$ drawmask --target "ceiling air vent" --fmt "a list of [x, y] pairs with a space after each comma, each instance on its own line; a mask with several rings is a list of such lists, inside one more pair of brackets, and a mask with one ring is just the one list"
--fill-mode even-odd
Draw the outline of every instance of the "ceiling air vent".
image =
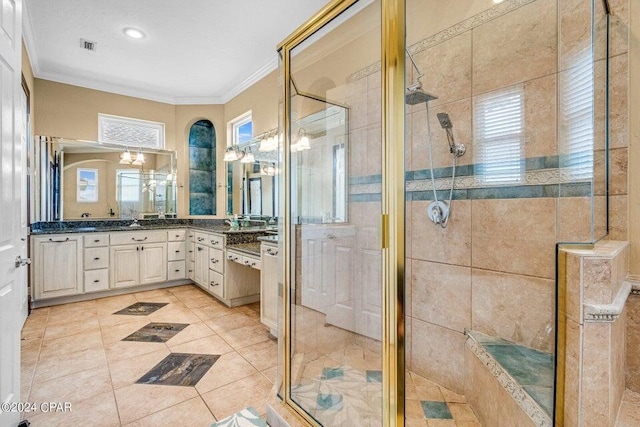
[[89, 51], [94, 51], [96, 50], [97, 42], [90, 41], [85, 39], [80, 39], [80, 43], [81, 47], [82, 48]]

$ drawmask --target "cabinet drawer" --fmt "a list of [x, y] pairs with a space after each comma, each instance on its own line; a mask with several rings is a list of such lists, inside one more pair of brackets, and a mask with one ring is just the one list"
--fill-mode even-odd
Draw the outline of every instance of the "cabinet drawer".
[[219, 249], [224, 249], [224, 236], [220, 235], [201, 232], [195, 232], [195, 242], [201, 244], [211, 247]]
[[180, 242], [174, 241], [168, 243], [168, 252], [167, 257], [168, 261], [178, 261], [185, 260], [185, 249], [186, 245], [184, 241]]
[[261, 262], [259, 259], [247, 256], [243, 256], [243, 264], [248, 267], [259, 270], [261, 269]]
[[103, 247], [109, 245], [109, 234], [90, 234], [84, 236], [84, 248], [97, 247]]
[[235, 262], [242, 264], [244, 263], [244, 259], [242, 255], [239, 254], [234, 252], [227, 252], [226, 257], [226, 259], [230, 261]]
[[213, 270], [209, 270], [209, 290], [216, 295], [224, 299], [224, 279], [223, 275]]
[[109, 289], [109, 270], [105, 268], [105, 269], [92, 270], [84, 272], [84, 292], [93, 292], [105, 290]]
[[209, 268], [216, 271], [220, 273], [224, 273], [223, 251], [218, 249], [213, 248], [209, 248]]
[[185, 270], [185, 261], [172, 261], [168, 263], [168, 280], [172, 280], [183, 279], [186, 277]]
[[91, 270], [107, 268], [109, 267], [109, 247], [97, 247], [95, 248], [84, 248], [84, 270]]
[[186, 230], [182, 229], [177, 229], [173, 230], [169, 230], [167, 233], [167, 240], [170, 241], [184, 241], [185, 239], [186, 234]]
[[192, 241], [190, 242], [195, 242], [195, 231], [191, 230], [188, 230], [187, 235], [187, 240]]
[[167, 236], [166, 231], [140, 231], [136, 232], [130, 232], [110, 233], [110, 245], [121, 245], [145, 243], [145, 244], [152, 243], [162, 243], [166, 241]]
[[194, 281], [195, 277], [195, 262], [193, 261], [191, 261], [187, 263], [187, 278], [193, 281]]

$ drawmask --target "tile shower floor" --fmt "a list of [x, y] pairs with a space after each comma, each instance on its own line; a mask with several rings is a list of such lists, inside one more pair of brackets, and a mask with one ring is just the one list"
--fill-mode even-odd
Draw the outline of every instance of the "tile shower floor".
[[277, 345], [259, 319], [259, 304], [228, 308], [194, 286], [182, 286], [126, 295], [33, 310], [25, 325], [22, 335], [22, 402], [71, 402], [72, 411], [68, 413], [31, 413], [25, 415], [33, 427], [74, 426], [172, 426], [176, 425], [207, 426], [251, 405], [264, 417], [265, 403], [272, 388], [276, 373]]
[[[294, 372], [298, 372], [297, 385], [292, 388], [292, 398], [307, 410], [313, 416], [327, 426], [362, 426], [373, 427], [381, 425], [382, 403], [381, 362], [379, 357], [357, 345], [351, 345], [340, 351], [316, 358], [310, 355], [298, 354], [294, 362]], [[423, 426], [440, 427], [481, 427], [480, 423], [464, 397], [413, 372], [407, 371], [405, 381], [406, 393], [405, 410], [407, 427]]]

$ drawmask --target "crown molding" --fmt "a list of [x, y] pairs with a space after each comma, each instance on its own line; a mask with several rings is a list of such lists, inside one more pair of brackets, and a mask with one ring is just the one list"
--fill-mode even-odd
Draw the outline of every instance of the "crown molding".
[[278, 65], [278, 54], [275, 52], [271, 59], [246, 79], [224, 94], [221, 98], [222, 103], [226, 103], [253, 85], [273, 71], [277, 69]]
[[70, 76], [57, 73], [41, 71], [35, 77], [45, 80], [82, 87], [95, 90], [111, 93], [138, 98], [144, 99], [157, 102], [175, 105], [175, 98], [150, 91], [132, 88], [127, 86], [74, 76]]
[[41, 73], [40, 66], [36, 46], [35, 37], [32, 24], [28, 10], [28, 2], [25, 0], [22, 5], [22, 33], [25, 46], [29, 59], [34, 77]]

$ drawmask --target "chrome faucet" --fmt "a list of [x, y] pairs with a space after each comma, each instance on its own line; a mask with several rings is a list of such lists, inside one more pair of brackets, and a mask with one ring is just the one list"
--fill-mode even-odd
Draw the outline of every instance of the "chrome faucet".
[[138, 218], [133, 217], [133, 222], [132, 222], [129, 227], [140, 227], [140, 224], [138, 222]]

